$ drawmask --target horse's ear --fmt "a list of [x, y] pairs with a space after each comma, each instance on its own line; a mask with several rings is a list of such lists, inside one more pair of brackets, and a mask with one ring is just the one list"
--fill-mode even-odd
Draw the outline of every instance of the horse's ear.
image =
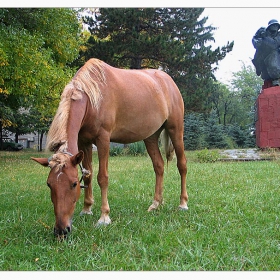
[[84, 157], [84, 153], [83, 151], [79, 151], [77, 154], [71, 157], [71, 161], [74, 166], [78, 165], [83, 159]]
[[37, 162], [43, 166], [46, 167], [50, 166], [49, 165], [48, 158], [35, 158], [31, 157], [31, 159]]

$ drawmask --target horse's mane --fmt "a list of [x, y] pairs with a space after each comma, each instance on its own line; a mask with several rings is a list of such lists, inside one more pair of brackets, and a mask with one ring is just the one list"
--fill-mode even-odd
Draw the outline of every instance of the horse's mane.
[[103, 62], [97, 59], [91, 59], [86, 62], [84, 66], [80, 68], [74, 77], [70, 82], [64, 89], [62, 94], [60, 103], [48, 133], [46, 146], [46, 150], [55, 151], [66, 151], [68, 146], [67, 127], [70, 108], [72, 100], [78, 100], [82, 98], [82, 93], [87, 94], [91, 104], [94, 108], [98, 109], [102, 95], [99, 86], [100, 83], [106, 83], [105, 79], [104, 66]]
[[69, 161], [69, 156], [65, 154], [61, 153], [56, 153], [58, 154], [54, 154], [50, 159], [49, 157], [49, 166], [51, 169], [56, 167], [55, 172], [62, 171], [63, 167], [65, 167], [66, 166], [68, 161]]

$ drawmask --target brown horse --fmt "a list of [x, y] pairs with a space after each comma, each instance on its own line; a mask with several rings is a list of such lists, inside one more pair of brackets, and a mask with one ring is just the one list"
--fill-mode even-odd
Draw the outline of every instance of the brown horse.
[[41, 164], [51, 168], [47, 181], [51, 194], [56, 220], [54, 231], [56, 236], [66, 236], [71, 230], [71, 219], [74, 212], [76, 202], [80, 195], [80, 183], [78, 179], [78, 170], [77, 165], [83, 165], [83, 177], [85, 189], [84, 207], [81, 214], [92, 214], [91, 209], [93, 203], [92, 188], [92, 144], [96, 145], [98, 154], [99, 166], [97, 180], [101, 190], [101, 216], [97, 224], [107, 224], [111, 222], [109, 215], [110, 210], [107, 198], [108, 184], [108, 162], [110, 142], [129, 143], [144, 140], [147, 151], [152, 161], [156, 177], [154, 200], [148, 211], [155, 209], [163, 202], [163, 184], [164, 162], [159, 149], [158, 142], [160, 134], [163, 131], [167, 161], [171, 160], [175, 150], [177, 161], [177, 165], [181, 178], [180, 209], [187, 209], [188, 197], [186, 187], [186, 178], [187, 168], [183, 142], [183, 129], [184, 107], [182, 97], [174, 81], [165, 72], [150, 69], [144, 70], [127, 70], [114, 68], [97, 59], [90, 59], [84, 66], [80, 68], [72, 80], [64, 89], [58, 109], [48, 133], [47, 149], [56, 153], [50, 158], [31, 158]]

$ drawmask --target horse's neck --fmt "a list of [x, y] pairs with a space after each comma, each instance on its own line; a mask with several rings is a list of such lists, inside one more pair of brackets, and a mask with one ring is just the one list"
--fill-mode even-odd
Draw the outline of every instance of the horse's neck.
[[72, 101], [71, 106], [69, 113], [69, 119], [67, 127], [67, 151], [73, 154], [77, 154], [78, 152], [78, 137], [82, 124], [83, 121], [87, 112], [87, 106], [88, 98], [84, 96], [81, 100], [78, 100]]

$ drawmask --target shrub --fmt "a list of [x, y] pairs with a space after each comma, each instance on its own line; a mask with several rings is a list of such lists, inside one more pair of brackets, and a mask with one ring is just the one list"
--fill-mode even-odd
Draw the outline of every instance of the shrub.
[[115, 146], [110, 146], [110, 156], [116, 156], [121, 155], [123, 151], [123, 147], [122, 146], [114, 145]]
[[197, 158], [199, 162], [216, 162], [219, 158], [219, 152], [216, 150], [209, 150], [205, 148], [206, 149], [197, 152], [196, 155]]
[[146, 149], [145, 145], [143, 141], [138, 141], [140, 142], [137, 142], [129, 144], [129, 145], [128, 149], [127, 154], [136, 156], [139, 155], [145, 155], [146, 151]]
[[135, 156], [144, 155], [146, 154], [146, 149], [145, 145], [143, 141], [139, 141], [139, 142], [132, 143], [124, 146], [125, 145], [119, 144], [115, 144], [110, 146], [110, 156], [131, 155]]

